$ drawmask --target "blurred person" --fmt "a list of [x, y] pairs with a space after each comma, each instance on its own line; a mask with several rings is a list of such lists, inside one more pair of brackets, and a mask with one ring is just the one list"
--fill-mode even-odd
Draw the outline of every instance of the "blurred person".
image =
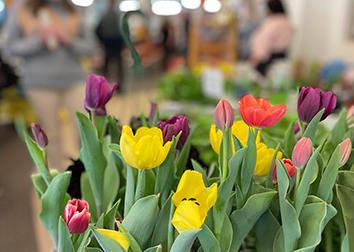
[[82, 111], [84, 96], [84, 73], [80, 62], [82, 57], [87, 55], [92, 51], [94, 43], [89, 33], [84, 27], [83, 20], [79, 12], [67, 0], [20, 0], [14, 5], [6, 25], [7, 38], [4, 51], [12, 57], [18, 57], [22, 59], [21, 70], [21, 79], [30, 102], [38, 114], [40, 123], [46, 132], [49, 138], [48, 152], [49, 166], [63, 170], [65, 166], [65, 161], [69, 156], [77, 158], [79, 147], [79, 138], [75, 127], [71, 127], [71, 136], [65, 139], [66, 147], [71, 148], [71, 153], [65, 153], [64, 145], [61, 141], [59, 110], [63, 107], [68, 109], [70, 117], [70, 127], [75, 125], [75, 111]]
[[116, 0], [109, 0], [108, 7], [106, 13], [102, 17], [98, 24], [96, 29], [96, 33], [97, 37], [101, 44], [104, 50], [104, 63], [102, 71], [105, 76], [109, 76], [109, 69], [112, 64], [116, 63], [116, 78], [120, 80], [124, 80], [124, 72], [122, 58], [122, 53], [124, 42], [120, 30], [120, 17], [116, 7]]
[[251, 37], [251, 63], [260, 74], [264, 76], [267, 74], [267, 71], [274, 60], [287, 58], [288, 51], [291, 43], [292, 33], [292, 27], [283, 4], [280, 0], [268, 0], [267, 3], [268, 14], [264, 21]]

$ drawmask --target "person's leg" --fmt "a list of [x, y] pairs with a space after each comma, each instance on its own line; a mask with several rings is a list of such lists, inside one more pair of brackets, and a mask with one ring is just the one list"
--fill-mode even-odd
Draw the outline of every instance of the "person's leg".
[[34, 108], [39, 118], [39, 123], [46, 133], [49, 139], [49, 143], [47, 147], [48, 153], [48, 159], [50, 168], [55, 168], [61, 170], [63, 169], [63, 155], [61, 145], [60, 130], [58, 112], [59, 106], [60, 92], [56, 90], [39, 88], [30, 88], [26, 91], [31, 104]]
[[63, 144], [64, 148], [64, 152], [68, 160], [71, 158], [75, 159], [79, 158], [80, 142], [79, 134], [76, 117], [76, 112], [80, 112], [84, 113], [84, 107], [85, 85], [82, 83], [78, 83], [80, 84], [73, 85], [67, 88], [63, 92], [63, 98], [61, 104], [67, 109], [68, 115], [65, 121], [66, 122], [65, 129], [66, 129], [65, 140]]

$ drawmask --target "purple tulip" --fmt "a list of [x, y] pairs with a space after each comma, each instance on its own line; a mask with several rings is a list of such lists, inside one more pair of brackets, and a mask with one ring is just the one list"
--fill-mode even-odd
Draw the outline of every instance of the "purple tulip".
[[37, 143], [41, 148], [45, 148], [48, 144], [48, 138], [46, 134], [40, 126], [40, 125], [36, 123], [32, 123], [31, 127], [34, 138]]
[[89, 74], [86, 83], [86, 93], [84, 105], [85, 109], [89, 112], [94, 112], [98, 115], [106, 115], [106, 110], [105, 106], [112, 96], [114, 92], [118, 86], [117, 84], [110, 85], [108, 81], [107, 81], [105, 77], [93, 74]]
[[163, 134], [164, 142], [171, 141], [173, 137], [173, 136], [177, 136], [181, 131], [181, 133], [177, 146], [178, 149], [181, 149], [187, 138], [189, 134], [190, 130], [188, 119], [185, 115], [176, 115], [165, 121], [161, 121], [158, 123], [158, 127], [162, 130]]
[[333, 93], [329, 91], [325, 92], [318, 88], [306, 87], [302, 87], [300, 90], [297, 107], [299, 119], [304, 122], [309, 123], [312, 119], [321, 109], [326, 108], [321, 118], [323, 120], [336, 109], [336, 97]]

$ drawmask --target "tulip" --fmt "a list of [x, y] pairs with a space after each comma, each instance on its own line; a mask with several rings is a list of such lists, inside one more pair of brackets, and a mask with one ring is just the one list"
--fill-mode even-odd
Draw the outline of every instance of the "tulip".
[[325, 110], [321, 118], [323, 120], [336, 109], [336, 97], [331, 91], [325, 92], [318, 88], [306, 87], [301, 87], [297, 107], [298, 115], [301, 121], [306, 122], [304, 123], [309, 123], [312, 119], [318, 112], [324, 108]]
[[111, 230], [107, 229], [96, 229], [98, 232], [107, 237], [113, 240], [121, 246], [124, 250], [124, 251], [128, 251], [130, 245], [128, 240], [127, 238], [122, 232], [118, 231]]
[[158, 127], [162, 130], [164, 142], [165, 143], [172, 140], [173, 137], [176, 136], [181, 132], [181, 134], [179, 140], [177, 144], [177, 149], [181, 149], [188, 137], [190, 130], [188, 119], [185, 115], [176, 115], [167, 120], [158, 122]]
[[[284, 165], [288, 174], [291, 178], [295, 176], [297, 172], [297, 170], [295, 166], [291, 160], [289, 159], [283, 159], [282, 162]], [[277, 183], [277, 175], [276, 168], [277, 170], [276, 164], [274, 164], [273, 171], [273, 183]]]
[[36, 123], [32, 123], [31, 127], [34, 138], [37, 143], [41, 148], [45, 148], [48, 144], [48, 138], [46, 134], [40, 126], [40, 125]]
[[340, 150], [340, 162], [341, 166], [345, 165], [345, 164], [348, 160], [350, 156], [352, 149], [352, 144], [350, 139], [348, 137], [339, 144]]
[[231, 104], [227, 101], [223, 99], [221, 99], [217, 105], [214, 114], [214, 118], [215, 122], [219, 129], [229, 128], [232, 126], [234, 119], [234, 112], [232, 107]]
[[117, 83], [111, 86], [108, 82], [105, 77], [93, 74], [89, 74], [89, 75], [86, 81], [86, 93], [84, 105], [85, 109], [89, 112], [93, 112], [98, 115], [106, 115], [106, 110], [105, 106], [112, 96], [114, 92], [118, 86]]
[[180, 234], [181, 233], [188, 230], [195, 229], [199, 229], [203, 224], [207, 216], [209, 209], [215, 204], [217, 197], [217, 184], [213, 183], [209, 188], [205, 187], [204, 180], [203, 182], [202, 174], [196, 171], [186, 170], [183, 174], [178, 185], [177, 189], [172, 198], [172, 200], [176, 208], [171, 222]]
[[267, 99], [261, 98], [256, 99], [251, 95], [247, 95], [242, 97], [239, 103], [240, 107], [240, 112], [243, 119], [248, 125], [252, 127], [263, 128], [268, 128], [273, 126], [280, 121], [285, 114], [287, 110], [287, 106], [280, 104], [272, 107]]
[[[268, 175], [271, 168], [272, 163], [275, 152], [275, 149], [267, 147], [264, 143], [259, 143], [257, 144], [256, 145], [256, 150], [257, 156], [255, 168], [253, 174], [255, 176], [264, 176]], [[278, 151], [276, 155], [276, 158], [280, 159], [282, 157], [282, 153]]]
[[167, 141], [164, 145], [163, 135], [161, 129], [154, 127], [153, 128], [141, 127], [137, 130], [135, 136], [132, 130], [129, 126], [125, 125], [122, 130], [122, 135], [120, 141], [120, 147], [121, 153], [124, 159], [129, 166], [142, 170], [155, 168], [161, 165], [166, 158], [170, 149], [171, 145], [171, 141]]
[[[243, 146], [247, 146], [249, 130], [250, 127], [243, 121], [239, 120], [234, 122], [231, 129], [232, 133], [232, 135], [238, 139]], [[222, 137], [223, 135], [222, 130], [218, 129], [217, 128], [215, 124], [212, 124], [210, 130], [209, 135], [209, 139], [212, 147], [214, 151], [218, 154], [219, 154]], [[256, 144], [260, 142], [260, 132], [258, 132], [256, 140]], [[233, 152], [235, 152], [234, 145], [233, 146]]]
[[91, 215], [89, 211], [89, 205], [87, 201], [79, 199], [75, 199], [73, 200], [69, 200], [66, 205], [64, 209], [64, 220], [67, 224], [70, 233], [81, 233], [85, 232], [89, 224]]
[[302, 137], [296, 144], [293, 150], [292, 155], [292, 162], [293, 162], [295, 166], [300, 167], [305, 165], [309, 159], [312, 154], [313, 149], [313, 145], [311, 139], [306, 137]]
[[153, 126], [154, 120], [156, 116], [156, 119], [158, 115], [157, 114], [158, 110], [157, 109], [157, 103], [153, 102], [151, 102], [150, 105], [149, 120], [150, 127], [151, 126]]

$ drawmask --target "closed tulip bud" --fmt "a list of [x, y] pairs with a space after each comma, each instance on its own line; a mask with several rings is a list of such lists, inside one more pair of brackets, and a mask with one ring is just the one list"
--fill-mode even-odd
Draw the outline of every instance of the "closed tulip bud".
[[157, 112], [157, 103], [153, 102], [151, 102], [150, 105], [149, 120], [149, 125], [150, 123], [151, 127], [154, 122], [154, 120], [157, 115], [156, 116]]
[[214, 114], [214, 119], [216, 124], [218, 128], [222, 129], [226, 128], [230, 128], [232, 126], [234, 119], [234, 112], [232, 107], [231, 104], [227, 101], [223, 99], [221, 99], [217, 105]]
[[177, 144], [177, 149], [181, 149], [185, 142], [188, 137], [190, 130], [188, 119], [185, 115], [176, 115], [165, 121], [159, 121], [158, 126], [161, 130], [163, 134], [164, 142], [165, 143], [172, 140], [173, 137], [178, 135], [181, 131], [181, 134], [179, 140]]
[[40, 126], [40, 125], [36, 123], [32, 123], [31, 127], [34, 138], [37, 143], [41, 148], [45, 148], [48, 144], [48, 140], [47, 136], [43, 130]]
[[302, 137], [296, 144], [293, 150], [292, 155], [292, 162], [293, 162], [295, 166], [300, 167], [305, 165], [309, 159], [312, 154], [313, 150], [313, 145], [311, 139], [306, 137]]
[[323, 120], [336, 109], [336, 101], [337, 101], [336, 97], [331, 91], [325, 92], [318, 88], [306, 87], [302, 87], [300, 90], [297, 107], [298, 115], [301, 121], [309, 123], [316, 114], [323, 109], [325, 109], [323, 114], [320, 120]]
[[345, 165], [349, 158], [352, 150], [352, 144], [350, 139], [348, 138], [347, 138], [344, 140], [339, 144], [340, 148], [340, 162], [341, 166]]
[[[297, 170], [295, 166], [291, 160], [289, 159], [283, 159], [282, 162], [283, 163], [290, 178], [294, 177], [296, 174]], [[274, 164], [273, 171], [273, 183], [277, 183], [277, 175], [276, 168], [277, 170], [276, 164]]]
[[89, 224], [91, 215], [89, 211], [89, 206], [87, 201], [79, 199], [75, 199], [73, 200], [69, 200], [66, 205], [64, 209], [64, 220], [67, 224], [70, 233], [81, 233], [85, 232]]
[[108, 82], [105, 77], [93, 74], [89, 74], [89, 75], [86, 81], [86, 92], [84, 105], [85, 109], [89, 112], [94, 112], [98, 115], [106, 115], [106, 110], [105, 106], [112, 96], [114, 92], [118, 86], [117, 84], [111, 85]]

